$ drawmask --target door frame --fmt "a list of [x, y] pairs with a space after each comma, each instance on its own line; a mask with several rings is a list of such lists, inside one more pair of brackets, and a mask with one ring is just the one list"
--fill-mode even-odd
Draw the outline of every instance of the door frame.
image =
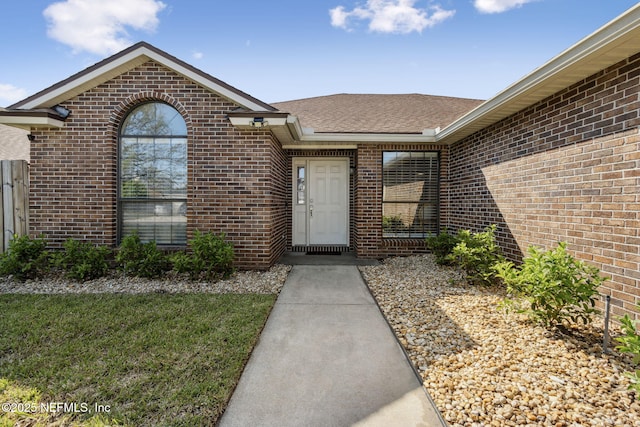
[[[299, 157], [292, 157], [291, 167], [291, 192], [290, 196], [292, 205], [290, 230], [291, 234], [291, 243], [292, 247], [313, 247], [320, 246], [343, 247], [350, 248], [350, 227], [351, 205], [350, 198], [351, 190], [350, 157], [309, 157], [301, 156]], [[315, 244], [310, 243], [310, 226], [309, 203], [309, 186], [310, 164], [316, 162], [329, 161], [337, 161], [344, 162], [346, 174], [345, 181], [345, 226], [346, 244], [323, 245]], [[299, 167], [304, 167], [305, 181], [305, 186], [303, 195], [304, 199], [304, 204], [298, 203], [298, 190], [297, 186], [298, 170]], [[300, 218], [304, 212], [304, 224], [299, 224]]]

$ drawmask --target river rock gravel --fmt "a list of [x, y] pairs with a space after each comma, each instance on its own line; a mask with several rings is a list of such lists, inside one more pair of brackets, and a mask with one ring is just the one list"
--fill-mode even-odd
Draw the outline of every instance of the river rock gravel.
[[[504, 314], [497, 306], [505, 296], [502, 288], [469, 286], [457, 270], [437, 265], [431, 255], [389, 259], [378, 266], [362, 266], [360, 270], [388, 320], [422, 378], [424, 385], [447, 422], [454, 426], [640, 426], [640, 404], [633, 391], [627, 390], [630, 382], [624, 373], [636, 369], [629, 356], [618, 353], [611, 344], [608, 354], [602, 350], [603, 320], [599, 317], [589, 326], [552, 331], [530, 323], [522, 314]], [[620, 332], [612, 325], [614, 335]]]
[[77, 282], [65, 279], [60, 275], [54, 275], [38, 280], [28, 280], [24, 282], [15, 281], [10, 278], [0, 278], [0, 293], [35, 293], [39, 294], [78, 293], [130, 293], [134, 294], [143, 293], [243, 293], [278, 294], [283, 286], [291, 266], [277, 264], [267, 271], [242, 271], [236, 272], [228, 279], [214, 282], [208, 281], [190, 280], [188, 276], [171, 273], [160, 279], [151, 279], [132, 277], [114, 271], [105, 277], [84, 282]]

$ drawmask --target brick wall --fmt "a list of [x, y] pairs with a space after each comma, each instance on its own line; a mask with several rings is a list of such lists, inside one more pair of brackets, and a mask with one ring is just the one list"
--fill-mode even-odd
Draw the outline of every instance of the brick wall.
[[43, 233], [55, 248], [69, 237], [112, 246], [116, 244], [117, 213], [116, 208], [117, 162], [117, 141], [118, 127], [129, 110], [143, 102], [153, 100], [165, 101], [183, 114], [188, 130], [188, 238], [196, 228], [202, 231], [226, 232], [236, 249], [237, 266], [266, 269], [285, 248], [282, 236], [285, 219], [282, 182], [285, 173], [285, 157], [281, 148], [268, 131], [241, 132], [232, 127], [225, 115], [237, 106], [154, 62], [150, 61], [103, 84], [61, 104], [72, 112], [62, 129], [33, 130], [36, 140], [32, 143], [31, 183], [31, 224], [33, 233]]
[[405, 256], [417, 253], [427, 252], [424, 239], [390, 239], [382, 237], [382, 198], [383, 194], [382, 173], [382, 151], [438, 151], [440, 155], [440, 224], [447, 224], [449, 212], [448, 191], [449, 187], [448, 176], [449, 155], [448, 146], [431, 144], [362, 144], [358, 146], [357, 157], [355, 207], [356, 237], [356, 251], [359, 257], [366, 258], [381, 258], [389, 256]]
[[514, 259], [520, 259], [530, 244], [550, 249], [559, 241], [567, 241], [571, 252], [579, 258], [595, 265], [611, 278], [601, 290], [602, 294], [611, 295], [615, 314], [635, 313], [635, 305], [640, 299], [640, 136], [638, 129], [640, 122], [640, 55], [636, 55], [594, 75], [518, 113], [451, 146], [449, 227], [453, 229], [468, 228], [478, 230], [492, 223], [499, 224], [499, 239], [507, 254]]

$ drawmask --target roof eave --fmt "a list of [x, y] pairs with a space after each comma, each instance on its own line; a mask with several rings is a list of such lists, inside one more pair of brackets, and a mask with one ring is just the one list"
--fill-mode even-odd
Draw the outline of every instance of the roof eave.
[[51, 111], [18, 110], [4, 110], [0, 110], [0, 124], [4, 124], [10, 126], [28, 130], [32, 128], [60, 128], [64, 126], [64, 118], [63, 118]]
[[61, 82], [9, 107], [25, 109], [42, 108], [48, 108], [61, 103], [83, 92], [109, 80], [150, 60], [154, 60], [164, 66], [220, 95], [236, 104], [251, 110], [261, 110], [274, 111], [275, 108], [237, 89], [144, 42], [140, 42], [66, 79]]
[[442, 129], [435, 137], [438, 142], [452, 144], [471, 134], [495, 123], [554, 94], [555, 93], [631, 56], [640, 51], [640, 4], [630, 9], [619, 17], [577, 43], [493, 97]]

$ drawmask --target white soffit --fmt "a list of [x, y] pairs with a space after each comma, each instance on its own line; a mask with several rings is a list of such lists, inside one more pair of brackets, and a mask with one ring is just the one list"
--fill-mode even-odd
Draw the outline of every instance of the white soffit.
[[64, 121], [50, 117], [42, 116], [2, 116], [0, 119], [0, 123], [10, 126], [28, 130], [32, 128], [60, 128], [64, 126]]
[[640, 4], [639, 4], [546, 63], [440, 131], [436, 138], [439, 142], [452, 143], [536, 103], [553, 94], [631, 56], [640, 51]]

